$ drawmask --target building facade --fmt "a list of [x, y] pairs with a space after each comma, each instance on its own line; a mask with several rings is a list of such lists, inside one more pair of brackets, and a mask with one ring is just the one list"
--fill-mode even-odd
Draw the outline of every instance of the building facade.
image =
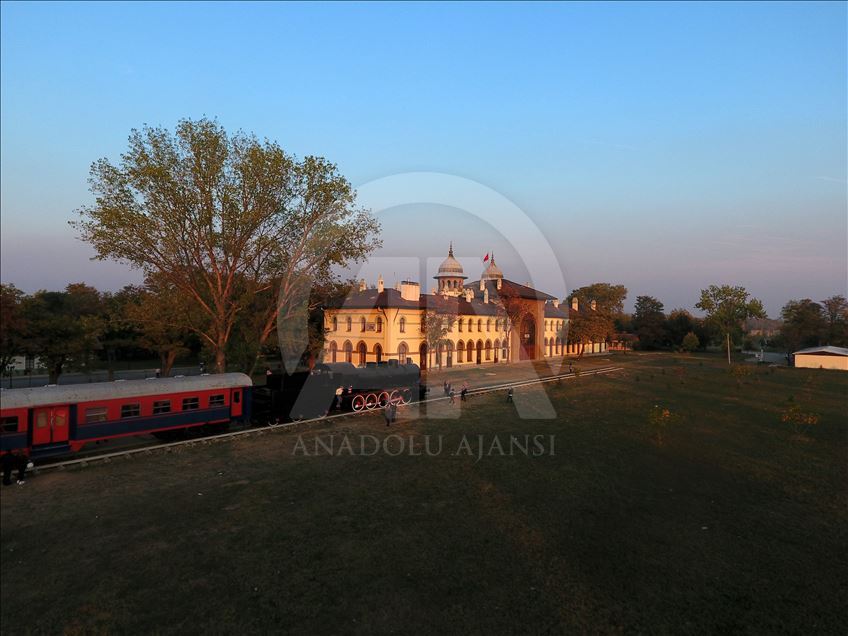
[[[424, 368], [431, 366], [450, 367], [460, 365], [491, 364], [578, 355], [579, 346], [566, 344], [570, 314], [581, 310], [576, 299], [568, 312], [555, 297], [504, 278], [493, 256], [477, 281], [468, 282], [461, 264], [454, 258], [451, 244], [448, 255], [438, 269], [434, 293], [422, 294], [418, 282], [402, 281], [394, 288], [386, 288], [381, 276], [374, 287], [368, 288], [364, 281], [339, 305], [325, 308], [324, 317], [326, 334], [322, 360], [326, 362], [350, 362], [358, 365], [391, 360], [410, 361]], [[587, 343], [583, 353], [606, 352], [606, 343]]]

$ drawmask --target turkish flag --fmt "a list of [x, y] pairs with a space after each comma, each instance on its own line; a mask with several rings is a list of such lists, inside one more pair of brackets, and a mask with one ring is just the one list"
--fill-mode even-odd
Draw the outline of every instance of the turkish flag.
[[489, 254], [487, 253], [483, 259], [483, 262], [487, 262], [489, 259]]

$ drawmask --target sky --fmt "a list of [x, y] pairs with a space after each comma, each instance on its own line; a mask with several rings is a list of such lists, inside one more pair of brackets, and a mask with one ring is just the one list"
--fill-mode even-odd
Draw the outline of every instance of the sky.
[[[0, 278], [30, 292], [82, 280], [103, 289], [117, 289], [142, 277], [121, 264], [91, 261], [92, 251], [68, 225], [77, 209], [94, 201], [87, 184], [90, 163], [103, 156], [117, 162], [131, 129], [147, 124], [172, 128], [182, 118], [215, 117], [228, 131], [242, 130], [273, 139], [294, 155], [321, 155], [333, 161], [357, 189], [372, 191], [388, 177], [433, 173], [466, 183], [469, 197], [491, 193], [514, 205], [513, 228], [492, 225], [487, 217], [457, 204], [435, 179], [431, 197], [419, 194], [388, 209], [373, 210], [383, 224], [383, 247], [359, 274], [369, 279], [430, 276], [452, 240], [470, 279], [478, 278], [482, 255], [494, 251], [507, 277], [562, 297], [570, 289], [598, 281], [622, 283], [629, 289], [628, 308], [639, 294], [656, 296], [668, 309], [693, 307], [701, 289], [710, 284], [743, 284], [775, 317], [788, 299], [848, 294], [847, 130], [848, 14], [845, 3], [291, 4], [1, 3], [0, 20]], [[532, 226], [544, 240], [538, 249], [517, 249], [512, 234]]]

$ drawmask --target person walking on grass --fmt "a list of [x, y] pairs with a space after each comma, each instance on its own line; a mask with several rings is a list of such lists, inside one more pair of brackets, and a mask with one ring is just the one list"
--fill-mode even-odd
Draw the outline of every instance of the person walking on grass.
[[449, 392], [449, 383], [446, 381], [444, 381], [443, 386], [443, 391], [445, 396], [448, 396]]
[[449, 399], [450, 397], [449, 403], [451, 404], [455, 404], [455, 392], [453, 388], [451, 388], [449, 392]]
[[466, 384], [465, 386], [462, 387], [460, 394], [461, 401], [467, 401], [468, 388]]
[[507, 395], [507, 400], [508, 404], [513, 402], [514, 390], [511, 386], [508, 390]]

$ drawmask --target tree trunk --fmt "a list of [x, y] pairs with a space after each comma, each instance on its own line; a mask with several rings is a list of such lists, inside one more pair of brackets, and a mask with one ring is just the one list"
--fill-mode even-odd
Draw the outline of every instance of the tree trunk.
[[176, 351], [172, 350], [168, 350], [161, 355], [161, 377], [169, 377], [174, 363], [176, 358]]
[[224, 346], [226, 346], [222, 343], [219, 343], [216, 349], [215, 354], [215, 365], [217, 373], [225, 373], [226, 369], [226, 356]]
[[729, 331], [726, 335], [727, 349], [727, 359], [729, 366], [731, 363], [730, 342], [730, 338]]

